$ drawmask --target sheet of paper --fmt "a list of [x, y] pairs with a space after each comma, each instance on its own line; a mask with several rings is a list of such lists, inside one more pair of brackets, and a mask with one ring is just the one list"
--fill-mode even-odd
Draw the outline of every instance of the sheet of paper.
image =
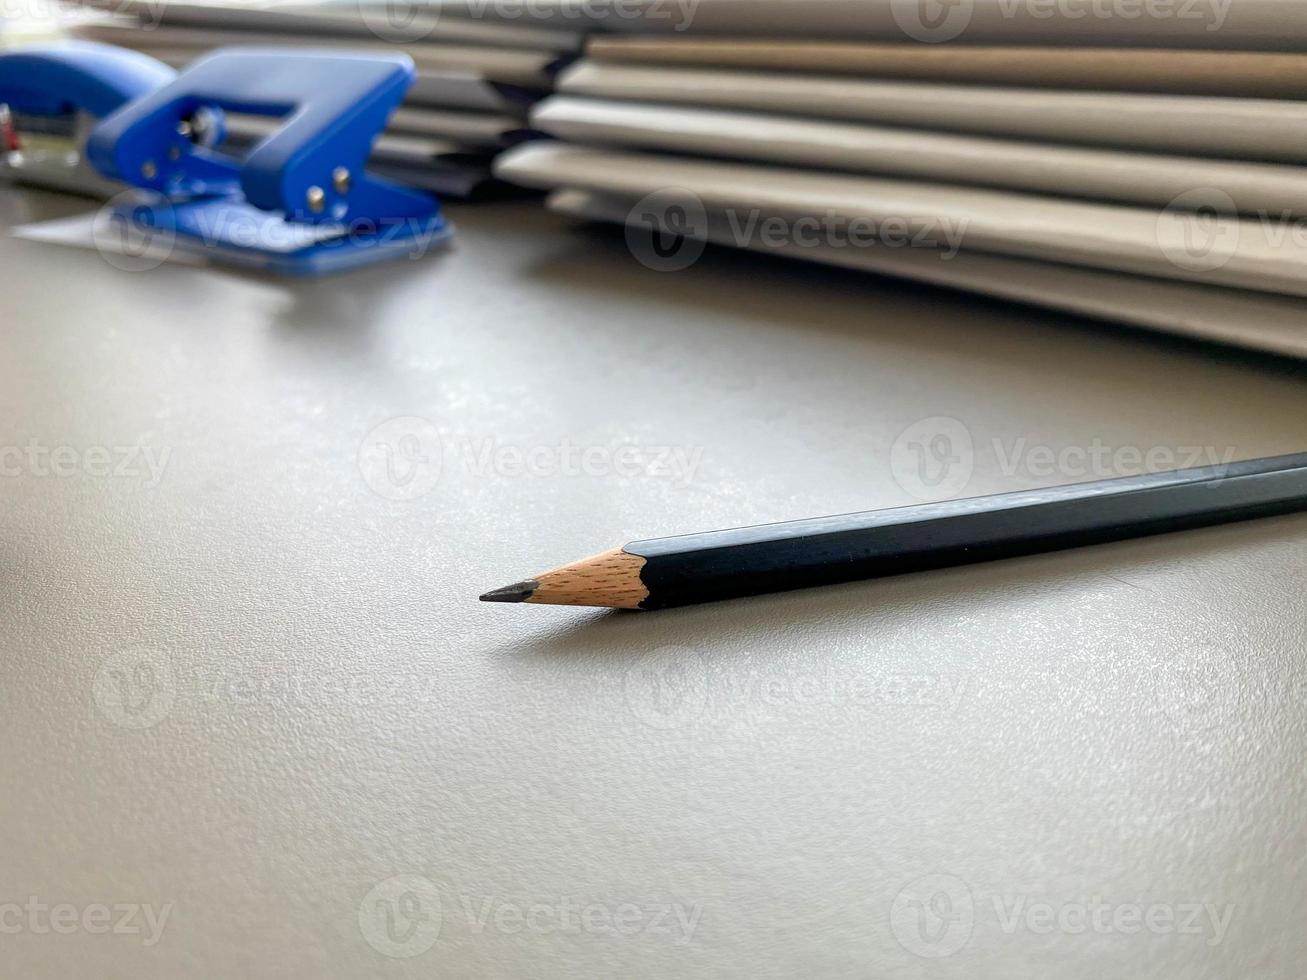
[[979, 251], [1206, 284], [1307, 297], [1307, 242], [1289, 226], [1204, 213], [1201, 195], [1189, 202], [1197, 211], [1118, 206], [938, 184], [593, 148], [538, 141], [518, 147], [497, 159], [496, 171], [508, 181], [549, 189], [567, 187], [632, 197], [678, 188], [705, 211], [729, 211], [746, 232], [759, 233], [758, 214], [806, 222], [851, 224], [878, 234], [891, 229], [915, 242], [938, 242], [956, 250]]
[[715, 39], [679, 36], [673, 37], [593, 37], [587, 45], [588, 57], [602, 62], [749, 69], [784, 72], [809, 72], [958, 83], [1247, 97], [1307, 99], [1307, 55], [1297, 53], [1037, 46], [1015, 47], [948, 44], [828, 42], [748, 38]]
[[558, 96], [541, 103], [532, 114], [534, 127], [571, 142], [663, 151], [838, 170], [884, 174], [956, 184], [973, 184], [1025, 192], [1165, 207], [1199, 189], [1209, 189], [1207, 205], [1225, 213], [1307, 216], [1307, 168], [1280, 164], [1166, 156], [1139, 152], [1032, 142], [766, 114]]
[[1306, 157], [1307, 102], [1145, 94], [1131, 94], [947, 84], [772, 72], [718, 70], [688, 67], [626, 65], [583, 60], [559, 75], [556, 92], [598, 98], [765, 112], [1047, 141], [1153, 150], [1162, 152], [1302, 163]]
[[197, 252], [176, 248], [170, 237], [163, 235], [153, 237], [113, 221], [107, 209], [101, 208], [81, 214], [19, 226], [10, 230], [13, 237], [43, 243], [98, 251], [112, 264], [127, 271], [148, 271], [168, 261], [188, 265], [206, 265], [206, 260]]
[[[745, 246], [752, 250], [903, 278], [1033, 304], [1095, 318], [1300, 357], [1307, 357], [1307, 311], [1299, 299], [1169, 281], [975, 252], [962, 252], [948, 259], [942, 251], [916, 248], [801, 248], [791, 244], [770, 246], [756, 239]], [[629, 224], [643, 221], [636, 200], [575, 190], [560, 190], [551, 195], [548, 205], [557, 211], [592, 220]], [[729, 221], [715, 212], [699, 227], [700, 237], [721, 244], [738, 245]]]

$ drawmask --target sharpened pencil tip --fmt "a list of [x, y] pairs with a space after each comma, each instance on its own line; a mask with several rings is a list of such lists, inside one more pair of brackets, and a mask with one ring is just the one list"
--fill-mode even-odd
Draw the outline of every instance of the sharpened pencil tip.
[[531, 579], [488, 592], [479, 598], [484, 602], [519, 603], [528, 601], [538, 588], [538, 582]]

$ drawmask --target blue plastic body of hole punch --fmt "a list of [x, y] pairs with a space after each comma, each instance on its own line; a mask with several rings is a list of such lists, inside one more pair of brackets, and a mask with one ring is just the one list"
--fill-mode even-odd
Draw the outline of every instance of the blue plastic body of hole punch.
[[[123, 207], [121, 217], [211, 258], [294, 276], [317, 275], [397, 257], [421, 255], [451, 234], [435, 197], [369, 175], [364, 168], [373, 144], [414, 79], [413, 61], [404, 55], [364, 55], [244, 48], [217, 52], [186, 68], [174, 81], [122, 107], [94, 128], [87, 142], [87, 157], [102, 174], [150, 192], [146, 198]], [[206, 116], [215, 109], [282, 118], [282, 124], [240, 161], [193, 140], [197, 127], [213, 125]]]
[[[87, 166], [82, 154], [85, 142], [97, 121], [128, 103], [166, 85], [176, 77], [176, 71], [159, 61], [134, 51], [91, 42], [69, 41], [29, 46], [0, 54], [0, 101], [25, 122], [40, 120], [44, 132], [46, 119], [56, 133], [63, 129], [62, 137], [44, 145], [8, 152], [0, 163], [0, 174], [15, 180], [70, 192], [106, 196], [120, 189]], [[19, 125], [19, 136], [24, 136], [24, 126]]]
[[99, 119], [125, 104], [165, 85], [176, 77], [176, 72], [161, 62], [140, 53], [97, 43], [70, 41], [26, 47], [0, 54], [0, 101], [8, 104], [16, 112], [37, 116], [59, 116], [84, 111]]

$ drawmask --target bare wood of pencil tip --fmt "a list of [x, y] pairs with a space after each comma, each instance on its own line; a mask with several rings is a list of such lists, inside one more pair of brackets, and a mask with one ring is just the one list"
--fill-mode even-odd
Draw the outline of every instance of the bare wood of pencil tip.
[[490, 602], [525, 603], [636, 609], [649, 595], [649, 590], [641, 580], [640, 573], [646, 562], [645, 558], [629, 554], [618, 548], [568, 565], [528, 580], [483, 594], [480, 600]]

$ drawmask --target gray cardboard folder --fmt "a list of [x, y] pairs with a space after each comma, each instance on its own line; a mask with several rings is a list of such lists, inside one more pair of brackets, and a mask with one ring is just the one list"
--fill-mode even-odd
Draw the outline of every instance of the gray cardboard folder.
[[441, 0], [436, 5], [443, 14], [501, 18], [515, 24], [589, 26], [592, 30], [678, 37], [706, 35], [917, 42], [929, 45], [1022, 44], [1092, 45], [1257, 50], [1307, 50], [1307, 5], [1290, 0], [1183, 0], [1109, 3], [1069, 0], [1057, 3], [978, 0], [932, 5], [915, 0], [626, 0], [619, 4], [579, 0], [537, 0], [488, 4], [483, 0]]
[[[555, 84], [558, 93], [592, 98], [769, 113], [1045, 141], [1301, 164], [1307, 157], [1307, 103], [1289, 100], [1108, 92], [954, 84], [832, 75], [611, 63], [583, 59], [561, 75]], [[1300, 68], [1307, 74], [1307, 57]]]
[[[1112, 321], [1298, 357], [1307, 357], [1307, 319], [1298, 299], [1181, 283], [974, 252], [960, 252], [951, 257], [937, 250], [914, 248], [851, 249], [820, 246], [802, 249], [791, 245], [768, 246], [759, 239], [745, 245], [753, 250], [918, 281]], [[643, 221], [638, 200], [566, 189], [552, 193], [548, 205], [558, 212], [589, 220], [633, 224]], [[730, 245], [739, 244], [732, 223], [720, 213], [709, 213], [695, 230], [703, 240]]]
[[1213, 188], [1208, 206], [1229, 213], [1307, 216], [1307, 168], [1285, 164], [1199, 158], [1001, 138], [760, 113], [558, 96], [541, 104], [531, 116], [535, 127], [573, 143], [621, 146], [813, 168], [881, 174], [952, 184], [971, 184], [1034, 193], [1166, 207], [1198, 188]]
[[[1205, 213], [1071, 201], [983, 189], [555, 144], [528, 144], [501, 158], [497, 168], [501, 176], [527, 185], [585, 193], [561, 197], [561, 206], [602, 220], [642, 221], [634, 203], [651, 194], [671, 194], [701, 209], [702, 219], [689, 233], [739, 246], [937, 283], [1138, 325], [1300, 356], [1307, 355], [1307, 320], [1300, 297], [1307, 296], [1307, 245], [1258, 222]], [[793, 224], [802, 217], [825, 222], [905, 229], [899, 245], [768, 242], [759, 233], [761, 219], [774, 216]]]
[[681, 36], [673, 37], [593, 37], [586, 49], [591, 60], [612, 63], [742, 69], [787, 73], [851, 74], [857, 76], [971, 84], [1271, 98], [1307, 98], [1307, 54], [1284, 52], [1090, 47], [1010, 46], [913, 43], [902, 38], [890, 43], [761, 39], [745, 37], [726, 39]]

